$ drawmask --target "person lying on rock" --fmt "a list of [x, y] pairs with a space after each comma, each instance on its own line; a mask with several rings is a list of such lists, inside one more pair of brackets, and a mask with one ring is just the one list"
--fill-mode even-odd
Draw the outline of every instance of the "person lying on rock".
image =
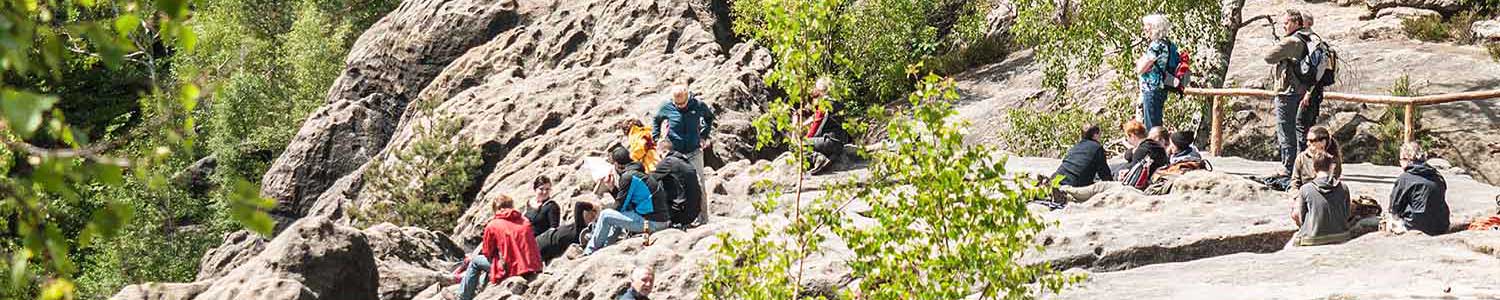
[[1427, 155], [1423, 150], [1421, 145], [1414, 142], [1407, 142], [1400, 149], [1400, 158], [1404, 171], [1397, 179], [1391, 195], [1386, 224], [1387, 230], [1399, 234], [1405, 233], [1408, 229], [1420, 231], [1429, 235], [1437, 235], [1446, 233], [1450, 227], [1449, 208], [1446, 202], [1446, 183], [1444, 178], [1433, 168], [1426, 164]]
[[550, 179], [545, 176], [539, 176], [533, 180], [532, 187], [536, 197], [527, 205], [528, 210], [525, 214], [526, 218], [530, 222], [532, 229], [533, 237], [542, 235], [544, 232], [555, 229], [561, 225], [561, 214], [559, 205], [551, 199], [553, 185]]
[[[843, 155], [845, 145], [849, 139], [837, 117], [828, 110], [819, 107], [811, 110], [811, 115], [804, 124], [809, 129], [805, 135], [807, 144], [811, 145], [813, 150], [811, 154], [812, 167], [807, 171], [811, 174], [818, 174]], [[829, 89], [831, 84], [831, 79], [824, 77], [817, 79], [810, 96], [815, 100], [829, 97]], [[839, 103], [832, 100], [828, 100], [830, 109], [836, 107]]]
[[642, 172], [643, 168], [639, 163], [632, 160], [628, 150], [623, 147], [614, 147], [611, 156], [618, 174], [613, 185], [613, 194], [618, 207], [614, 209], [606, 209], [601, 212], [595, 225], [592, 237], [583, 254], [588, 255], [614, 242], [613, 238], [616, 231], [623, 231], [629, 234], [640, 233], [647, 230], [660, 231], [668, 226], [670, 220], [664, 203], [658, 203], [652, 197], [652, 186], [660, 186], [646, 174]]
[[1331, 154], [1318, 150], [1313, 150], [1311, 160], [1315, 173], [1314, 179], [1300, 187], [1300, 196], [1296, 201], [1296, 206], [1290, 217], [1300, 227], [1288, 243], [1287, 247], [1323, 245], [1341, 243], [1350, 239], [1348, 222], [1351, 214], [1349, 189], [1332, 174], [1334, 159]]
[[1100, 128], [1092, 123], [1084, 127], [1080, 134], [1080, 139], [1064, 156], [1061, 164], [1054, 174], [1053, 178], [1061, 177], [1057, 195], [1065, 196], [1067, 199], [1054, 199], [1055, 202], [1083, 202], [1095, 195], [1117, 185], [1111, 182], [1114, 178], [1107, 163], [1107, 158], [1103, 146], [1099, 142]]
[[1326, 127], [1316, 126], [1309, 129], [1306, 138], [1307, 149], [1298, 154], [1291, 174], [1289, 187], [1298, 188], [1314, 179], [1315, 173], [1312, 164], [1312, 157], [1317, 152], [1327, 153], [1331, 155], [1334, 162], [1330, 175], [1337, 179], [1342, 179], [1342, 154], [1338, 142], [1332, 138], [1330, 131]]
[[573, 222], [545, 232], [536, 237], [543, 261], [550, 261], [564, 255], [572, 245], [582, 243], [584, 236], [583, 232], [597, 219], [599, 212], [595, 204], [583, 201], [574, 202], [572, 213]]
[[494, 217], [486, 224], [482, 234], [480, 254], [468, 257], [469, 264], [462, 277], [459, 289], [459, 300], [472, 300], [479, 284], [479, 276], [488, 273], [490, 284], [498, 284], [510, 277], [521, 276], [529, 279], [543, 269], [536, 240], [532, 235], [530, 222], [514, 209], [514, 201], [509, 196], [501, 194], [491, 202], [491, 207], [495, 213]]
[[704, 204], [703, 191], [698, 174], [689, 161], [687, 154], [672, 150], [672, 142], [668, 140], [660, 143], [658, 152], [663, 154], [655, 171], [650, 174], [650, 178], [655, 180], [661, 187], [660, 191], [653, 192], [652, 196], [656, 203], [663, 203], [667, 206], [659, 208], [667, 210], [671, 227], [685, 229], [694, 226], [694, 222], [700, 221], [701, 212]]
[[629, 287], [618, 296], [615, 300], [649, 300], [654, 287], [654, 268], [650, 266], [640, 266], [633, 270], [630, 277], [631, 281]]
[[1134, 145], [1127, 156], [1127, 163], [1111, 167], [1116, 173], [1116, 178], [1123, 178], [1127, 177], [1130, 168], [1143, 160], [1150, 159], [1149, 170], [1155, 170], [1167, 165], [1170, 161], [1165, 148], [1161, 144], [1147, 137], [1146, 129], [1140, 121], [1133, 120], [1125, 122], [1122, 126], [1122, 131], [1126, 133], [1127, 139], [1129, 145]]

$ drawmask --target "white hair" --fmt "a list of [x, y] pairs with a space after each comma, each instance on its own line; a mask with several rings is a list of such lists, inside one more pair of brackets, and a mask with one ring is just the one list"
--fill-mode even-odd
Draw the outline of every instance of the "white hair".
[[1152, 14], [1143, 17], [1142, 19], [1143, 29], [1148, 38], [1153, 41], [1164, 38], [1171, 28], [1171, 24], [1166, 15], [1158, 14]]
[[830, 78], [826, 77], [821, 77], [816, 80], [813, 90], [825, 93], [826, 94], [832, 83]]

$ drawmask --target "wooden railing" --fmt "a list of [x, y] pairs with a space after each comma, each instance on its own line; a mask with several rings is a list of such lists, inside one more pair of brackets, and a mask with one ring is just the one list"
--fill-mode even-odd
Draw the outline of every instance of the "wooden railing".
[[[1353, 94], [1330, 92], [1324, 93], [1324, 99], [1350, 102], [1404, 106], [1405, 114], [1403, 132], [1403, 141], [1413, 141], [1415, 137], [1414, 126], [1418, 106], [1437, 104], [1461, 101], [1474, 101], [1500, 98], [1500, 90], [1465, 92], [1435, 95], [1411, 97], [1380, 95]], [[1212, 127], [1210, 151], [1213, 155], [1217, 156], [1221, 154], [1222, 146], [1222, 117], [1221, 112], [1225, 97], [1249, 97], [1272, 98], [1277, 96], [1276, 92], [1266, 90], [1239, 88], [1185, 88], [1184, 93], [1189, 95], [1204, 96], [1212, 99]]]

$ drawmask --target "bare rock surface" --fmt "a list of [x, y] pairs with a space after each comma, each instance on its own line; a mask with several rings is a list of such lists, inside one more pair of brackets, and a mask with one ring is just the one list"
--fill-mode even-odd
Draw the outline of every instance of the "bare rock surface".
[[1493, 281], [1500, 276], [1500, 257], [1483, 251], [1500, 238], [1500, 231], [1471, 231], [1432, 237], [1420, 235], [1391, 236], [1385, 233], [1373, 233], [1337, 246], [1302, 247], [1264, 254], [1243, 253], [1188, 262], [1154, 265], [1126, 271], [1091, 274], [1087, 282], [1052, 298], [1061, 299], [1404, 299], [1495, 299], [1500, 290]]
[[310, 114], [292, 141], [263, 177], [262, 194], [278, 201], [276, 214], [286, 220], [303, 216], [316, 198], [336, 180], [363, 164], [384, 148], [405, 108], [421, 89], [455, 58], [506, 29], [516, 26], [515, 0], [431, 1], [411, 0], [403, 3], [361, 35], [351, 48], [343, 71], [330, 89], [325, 106]]
[[[1083, 203], [1073, 203], [1062, 209], [1041, 213], [1047, 219], [1060, 224], [1041, 233], [1047, 250], [1030, 261], [1049, 262], [1060, 268], [1078, 267], [1098, 271], [1122, 270], [1150, 264], [1186, 261], [1240, 252], [1264, 253], [1279, 250], [1296, 229], [1289, 216], [1292, 205], [1289, 193], [1273, 191], [1239, 176], [1257, 174], [1279, 167], [1278, 163], [1252, 161], [1230, 157], [1211, 158], [1217, 172], [1191, 172], [1178, 179], [1169, 195], [1149, 196], [1126, 188], [1118, 189], [1099, 195]], [[1451, 211], [1451, 222], [1460, 227], [1475, 219], [1496, 213], [1495, 197], [1500, 196], [1500, 189], [1474, 180], [1469, 176], [1444, 173], [1449, 185], [1448, 200]], [[1349, 186], [1352, 195], [1368, 195], [1377, 200], [1383, 208], [1389, 207], [1388, 196], [1400, 168], [1365, 164], [1345, 165], [1345, 184]], [[1010, 158], [1006, 170], [1050, 176], [1059, 164], [1058, 160], [1035, 158]]]

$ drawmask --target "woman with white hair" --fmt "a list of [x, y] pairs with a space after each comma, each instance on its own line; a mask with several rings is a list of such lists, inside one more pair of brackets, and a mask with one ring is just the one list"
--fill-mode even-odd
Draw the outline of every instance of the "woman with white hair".
[[1162, 120], [1163, 116], [1164, 104], [1167, 99], [1167, 93], [1166, 86], [1175, 80], [1175, 71], [1179, 62], [1177, 46], [1165, 37], [1171, 30], [1171, 25], [1165, 15], [1153, 14], [1142, 18], [1143, 30], [1149, 44], [1146, 52], [1136, 60], [1136, 69], [1139, 76], [1141, 94], [1140, 99], [1140, 118], [1147, 129], [1165, 125]]

